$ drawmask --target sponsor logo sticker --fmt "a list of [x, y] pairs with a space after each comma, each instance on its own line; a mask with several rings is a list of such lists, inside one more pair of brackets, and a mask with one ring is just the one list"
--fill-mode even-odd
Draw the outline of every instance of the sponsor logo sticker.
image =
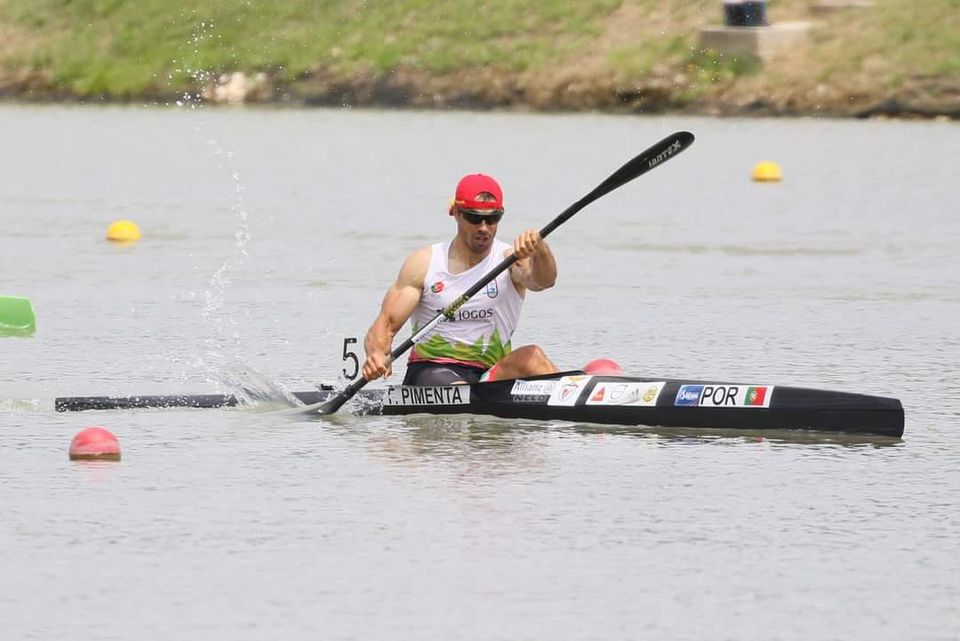
[[461, 308], [456, 315], [456, 320], [464, 321], [469, 320], [476, 320], [483, 321], [491, 318], [495, 315], [492, 309], [473, 309]]
[[604, 382], [596, 385], [593, 392], [586, 401], [586, 405], [651, 406], [655, 406], [665, 382], [628, 382], [624, 383]]
[[657, 382], [649, 385], [643, 392], [641, 396], [643, 403], [648, 403], [655, 406], [665, 382]]
[[574, 406], [580, 394], [592, 378], [590, 375], [577, 375], [575, 376], [565, 376], [560, 378], [556, 383], [556, 389], [552, 392], [548, 401], [548, 405], [557, 406]]
[[534, 381], [520, 380], [516, 380], [511, 390], [511, 395], [522, 396], [550, 396], [556, 388], [558, 383], [556, 380], [538, 380]]
[[677, 406], [698, 406], [703, 387], [702, 385], [682, 385], [676, 394], [674, 405]]
[[470, 385], [450, 385], [448, 386], [392, 386], [387, 389], [384, 404], [391, 406], [430, 406], [465, 405], [470, 403]]
[[557, 380], [540, 380], [536, 381], [516, 380], [511, 390], [511, 400], [515, 402], [542, 403], [546, 403], [556, 388], [557, 384]]

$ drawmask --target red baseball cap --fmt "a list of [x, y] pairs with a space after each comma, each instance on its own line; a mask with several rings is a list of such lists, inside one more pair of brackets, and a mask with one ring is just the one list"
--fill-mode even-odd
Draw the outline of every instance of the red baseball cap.
[[[492, 209], [503, 210], [503, 198], [502, 191], [498, 183], [490, 176], [483, 174], [470, 174], [463, 177], [458, 183], [454, 199], [454, 205], [459, 208], [482, 210], [488, 210]], [[494, 196], [494, 201], [481, 201], [476, 199], [478, 195], [485, 192]]]

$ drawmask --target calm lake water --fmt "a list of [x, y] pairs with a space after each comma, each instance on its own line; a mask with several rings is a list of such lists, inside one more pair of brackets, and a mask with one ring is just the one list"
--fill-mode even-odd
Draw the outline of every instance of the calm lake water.
[[[960, 127], [950, 123], [703, 119], [566, 115], [0, 106], [0, 293], [28, 296], [36, 306], [38, 330], [31, 338], [0, 338], [0, 551], [0, 617], [3, 639], [459, 639], [884, 640], [960, 638], [960, 221], [957, 204]], [[479, 170], [501, 178], [508, 210], [500, 237], [543, 225], [635, 154], [679, 128], [695, 132], [698, 142], [681, 156], [588, 207], [550, 237], [561, 269], [556, 289], [530, 296], [515, 344], [540, 343], [564, 369], [607, 355], [636, 375], [739, 380], [844, 390], [901, 398], [908, 418], [903, 440], [806, 434], [671, 432], [458, 417], [336, 417], [312, 420], [273, 414], [276, 403], [237, 409], [54, 413], [55, 396], [220, 392], [248, 388], [270, 397], [342, 378], [344, 338], [362, 338], [405, 254], [453, 233], [445, 209], [457, 178]], [[66, 449], [74, 433], [92, 424], [113, 430], [124, 449], [120, 463], [70, 463]], [[133, 246], [116, 246], [103, 239], [109, 223], [122, 217], [136, 221], [145, 237]], [[758, 185], [748, 178], [755, 162], [778, 161], [784, 182]]]

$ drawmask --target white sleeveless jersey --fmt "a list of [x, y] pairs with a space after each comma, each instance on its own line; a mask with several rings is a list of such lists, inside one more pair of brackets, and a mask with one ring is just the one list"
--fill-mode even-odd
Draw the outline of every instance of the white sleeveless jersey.
[[[453, 319], [440, 322], [430, 335], [414, 346], [409, 357], [410, 362], [431, 362], [464, 364], [486, 369], [492, 366], [511, 351], [510, 339], [518, 324], [523, 298], [515, 286], [508, 268], [456, 311]], [[511, 246], [494, 238], [490, 253], [486, 259], [472, 268], [457, 274], [451, 274], [447, 265], [451, 241], [432, 245], [430, 263], [424, 281], [422, 296], [411, 317], [414, 333], [431, 321], [438, 312], [450, 304], [500, 263]]]

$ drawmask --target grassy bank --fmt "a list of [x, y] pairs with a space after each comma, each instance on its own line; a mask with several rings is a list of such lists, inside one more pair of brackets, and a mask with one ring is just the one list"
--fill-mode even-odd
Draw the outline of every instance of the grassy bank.
[[388, 0], [0, 0], [0, 94], [17, 99], [173, 100], [185, 93], [217, 96], [210, 90], [233, 72], [243, 72], [242, 100], [433, 106], [528, 106], [540, 109], [607, 109], [650, 110], [810, 112], [841, 113], [873, 103], [914, 103], [932, 112], [960, 113], [960, 0], [875, 0], [875, 7], [812, 18], [807, 0], [770, 0], [767, 11], [772, 21], [814, 19], [810, 42], [764, 64], [722, 56], [698, 47], [699, 28], [720, 21], [720, 0], [537, 0]]

